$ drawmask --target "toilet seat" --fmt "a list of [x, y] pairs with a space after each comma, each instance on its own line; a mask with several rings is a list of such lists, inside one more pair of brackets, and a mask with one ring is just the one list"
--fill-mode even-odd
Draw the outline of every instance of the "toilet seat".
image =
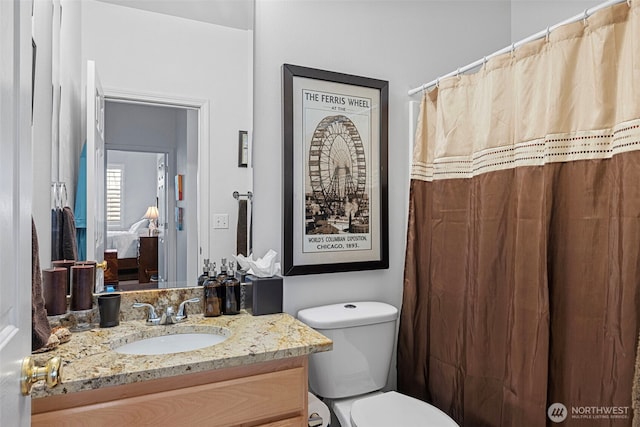
[[392, 426], [415, 427], [459, 427], [452, 419], [439, 409], [423, 401], [392, 391], [356, 400], [351, 407], [351, 421], [352, 427], [387, 427]]

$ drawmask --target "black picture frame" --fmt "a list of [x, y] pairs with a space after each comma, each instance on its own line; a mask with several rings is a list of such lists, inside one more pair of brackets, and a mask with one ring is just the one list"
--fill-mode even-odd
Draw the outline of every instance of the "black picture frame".
[[282, 274], [286, 276], [380, 269], [389, 268], [388, 239], [388, 109], [389, 85], [387, 81], [283, 63], [283, 245]]
[[35, 86], [36, 74], [37, 66], [36, 68], [37, 56], [37, 46], [34, 39], [32, 37], [32, 91], [31, 98], [32, 102], [31, 105], [31, 121], [33, 125], [33, 121], [34, 103], [35, 95]]
[[244, 167], [244, 168], [248, 167], [249, 148], [248, 145], [248, 131], [239, 131], [238, 148], [238, 167]]

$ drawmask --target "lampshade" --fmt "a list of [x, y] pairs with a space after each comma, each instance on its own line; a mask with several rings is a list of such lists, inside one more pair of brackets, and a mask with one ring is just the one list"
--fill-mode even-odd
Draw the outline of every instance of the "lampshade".
[[159, 215], [158, 210], [156, 206], [149, 206], [144, 216], [145, 220], [146, 219], [154, 220], [157, 219]]

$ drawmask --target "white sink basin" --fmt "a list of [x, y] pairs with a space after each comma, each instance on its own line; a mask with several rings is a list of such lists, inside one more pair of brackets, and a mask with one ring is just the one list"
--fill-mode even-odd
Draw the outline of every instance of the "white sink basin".
[[217, 334], [205, 333], [180, 333], [182, 334], [166, 335], [143, 339], [117, 347], [114, 351], [121, 354], [138, 355], [155, 355], [185, 352], [199, 349], [215, 345], [222, 342], [229, 337]]

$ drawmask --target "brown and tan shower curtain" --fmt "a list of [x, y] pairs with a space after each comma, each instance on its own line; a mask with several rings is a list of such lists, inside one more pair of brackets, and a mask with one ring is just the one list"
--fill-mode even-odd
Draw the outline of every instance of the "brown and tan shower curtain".
[[492, 59], [476, 74], [449, 78], [424, 96], [414, 152], [403, 301], [398, 346], [398, 390], [436, 404], [463, 426], [631, 426], [631, 389], [640, 318], [640, 0], [604, 9], [586, 20], [563, 26], [544, 38]]

